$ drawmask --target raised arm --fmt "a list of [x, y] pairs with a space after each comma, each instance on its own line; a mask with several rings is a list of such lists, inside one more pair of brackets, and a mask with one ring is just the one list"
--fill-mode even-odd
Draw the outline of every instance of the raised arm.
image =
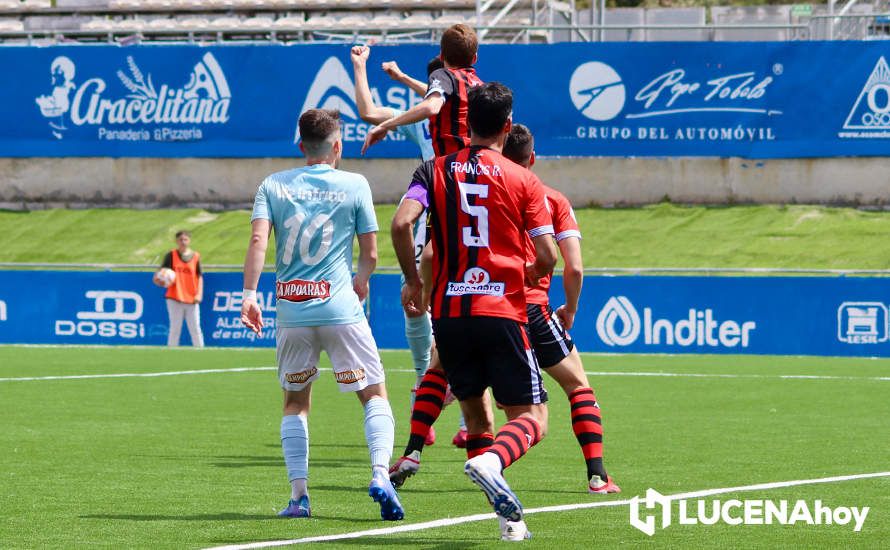
[[388, 132], [400, 126], [411, 124], [427, 119], [438, 114], [444, 104], [445, 100], [441, 93], [435, 92], [425, 98], [423, 101], [412, 107], [407, 111], [400, 115], [389, 119], [376, 126], [368, 131], [362, 150], [363, 155], [369, 147], [383, 140]]
[[382, 63], [382, 70], [388, 74], [390, 78], [407, 86], [421, 97], [426, 95], [428, 88], [427, 84], [412, 77], [402, 72], [396, 61], [390, 61]]
[[260, 276], [264, 265], [269, 236], [271, 231], [271, 222], [266, 219], [255, 219], [252, 223], [252, 231], [246, 255], [244, 267], [244, 279], [241, 320], [244, 325], [259, 334], [263, 327], [262, 314], [257, 302], [256, 295]]
[[369, 87], [367, 75], [367, 63], [370, 53], [370, 48], [367, 46], [354, 46], [351, 50], [350, 55], [354, 71], [355, 89], [355, 98], [360, 118], [366, 122], [373, 124], [379, 124], [392, 117], [393, 113], [391, 109], [374, 104]]

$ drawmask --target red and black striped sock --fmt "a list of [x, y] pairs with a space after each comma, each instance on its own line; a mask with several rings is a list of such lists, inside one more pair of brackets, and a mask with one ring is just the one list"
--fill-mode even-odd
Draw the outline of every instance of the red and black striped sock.
[[586, 463], [588, 480], [594, 473], [606, 481], [607, 475], [603, 465], [603, 432], [600, 407], [591, 388], [582, 388], [571, 393], [569, 397], [571, 412], [572, 427], [581, 448]]
[[441, 413], [446, 393], [447, 382], [443, 372], [436, 369], [428, 369], [416, 390], [410, 425], [410, 437], [405, 450], [404, 457], [415, 451], [422, 451], [425, 441], [430, 429]]
[[494, 441], [494, 436], [490, 433], [484, 433], [480, 434], [468, 434], [466, 448], [467, 458], [469, 459], [484, 453], [491, 447]]
[[541, 438], [541, 429], [539, 423], [531, 417], [522, 416], [511, 421], [504, 425], [497, 434], [489, 451], [497, 455], [501, 462], [503, 468], [507, 468], [526, 453], [530, 447], [539, 442]]

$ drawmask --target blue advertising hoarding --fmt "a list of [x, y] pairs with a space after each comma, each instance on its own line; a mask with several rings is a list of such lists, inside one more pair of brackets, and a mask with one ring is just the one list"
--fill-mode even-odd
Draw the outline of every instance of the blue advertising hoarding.
[[[849, 277], [735, 277], [587, 276], [585, 280], [579, 313], [571, 333], [581, 351], [621, 353], [696, 353], [890, 357], [890, 279]], [[0, 289], [0, 300], [0, 343], [53, 344], [166, 345], [168, 324], [162, 289], [152, 286], [149, 272], [62, 272], [0, 271]], [[268, 329], [259, 338], [240, 324], [241, 273], [206, 273], [205, 298], [200, 310], [206, 346], [274, 346], [274, 275], [263, 273], [258, 294]], [[392, 273], [372, 276], [370, 298], [366, 305], [373, 333], [381, 349], [405, 349], [403, 317], [399, 298], [400, 278]], [[561, 280], [557, 276], [550, 294], [554, 307], [563, 301]], [[187, 331], [183, 329], [182, 344], [189, 344]]]
[[[515, 118], [532, 128], [540, 156], [703, 156], [773, 158], [887, 155], [890, 151], [890, 43], [839, 41], [835, 42], [680, 43], [566, 43], [547, 45], [486, 45], [481, 48], [477, 68], [482, 79], [503, 81], [515, 91]], [[306, 108], [337, 108], [342, 114], [346, 157], [357, 157], [368, 126], [357, 117], [348, 45], [304, 44], [297, 45], [165, 46], [69, 46], [0, 48], [0, 69], [17, 83], [0, 89], [0, 156], [219, 157], [297, 157], [297, 118]], [[396, 59], [405, 71], [423, 79], [427, 62], [438, 50], [432, 45], [374, 46], [368, 68], [374, 101], [402, 110], [418, 102], [421, 97], [379, 71], [379, 62]], [[417, 147], [395, 133], [367, 153], [372, 158], [417, 158]]]

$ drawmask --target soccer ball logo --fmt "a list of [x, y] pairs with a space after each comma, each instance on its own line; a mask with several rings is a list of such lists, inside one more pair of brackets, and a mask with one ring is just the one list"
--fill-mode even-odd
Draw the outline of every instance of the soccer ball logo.
[[156, 285], [166, 288], [172, 286], [175, 281], [176, 277], [176, 273], [172, 269], [166, 268], [161, 268], [155, 275], [154, 280]]

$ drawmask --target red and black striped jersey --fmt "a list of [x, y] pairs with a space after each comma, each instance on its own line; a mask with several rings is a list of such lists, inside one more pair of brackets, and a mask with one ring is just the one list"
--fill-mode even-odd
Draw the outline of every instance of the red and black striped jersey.
[[534, 174], [487, 147], [472, 146], [422, 165], [415, 173], [412, 183], [426, 186], [429, 209], [429, 227], [433, 250], [432, 318], [489, 316], [512, 319], [523, 323], [527, 321], [525, 291], [526, 233], [532, 237], [553, 233], [551, 218], [546, 206], [543, 185]]
[[[544, 185], [544, 189], [547, 208], [552, 220], [555, 236], [557, 242], [570, 237], [581, 239], [581, 234], [571, 204], [563, 194], [554, 189]], [[526, 286], [526, 302], [530, 304], [545, 305], [549, 303], [548, 292], [551, 284], [552, 274], [540, 280], [539, 286], [534, 287]], [[526, 237], [526, 262], [534, 262], [536, 257], [534, 246], [530, 238]]]
[[430, 74], [429, 78], [427, 96], [434, 93], [440, 93], [445, 101], [438, 114], [430, 118], [429, 124], [432, 143], [436, 157], [450, 154], [470, 145], [470, 133], [467, 119], [468, 107], [468, 90], [483, 83], [477, 76], [473, 67], [465, 68], [440, 68]]

